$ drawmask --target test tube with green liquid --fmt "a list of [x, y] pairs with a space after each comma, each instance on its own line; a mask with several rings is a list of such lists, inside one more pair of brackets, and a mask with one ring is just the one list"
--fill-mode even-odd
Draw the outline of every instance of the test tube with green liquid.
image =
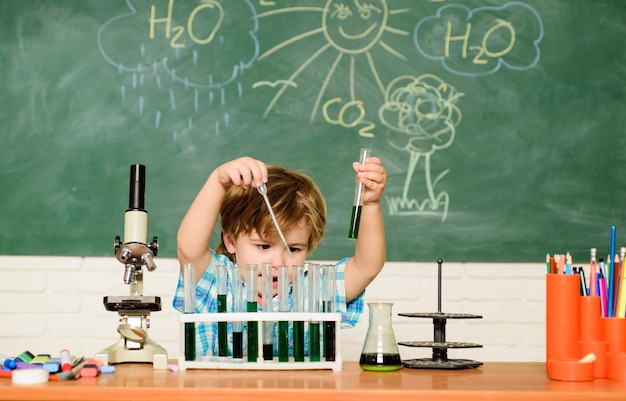
[[[362, 205], [363, 183], [359, 180], [356, 184], [355, 189], [351, 220], [349, 234], [348, 239], [354, 239], [358, 238], [358, 233], [359, 229]], [[371, 149], [367, 148], [360, 148], [360, 154], [359, 163], [364, 164], [366, 159], [370, 156]]]
[[[218, 313], [223, 313], [227, 312], [227, 274], [225, 265], [218, 263], [217, 266], [217, 301]], [[223, 321], [218, 321], [218, 354], [220, 357], [224, 357], [228, 356], [228, 335], [227, 322]]]
[[[278, 266], [278, 311], [288, 315], [289, 309], [289, 266]], [[289, 321], [285, 319], [280, 319], [278, 323], [278, 350], [279, 362], [289, 362]]]
[[[300, 265], [292, 266], [292, 311], [300, 313], [305, 312], [304, 305], [304, 278], [304, 266]], [[305, 357], [304, 330], [304, 321], [293, 321], [293, 354], [295, 362], [303, 362]]]
[[[273, 286], [273, 267], [271, 263], [264, 263], [261, 265], [262, 273], [262, 292], [263, 312], [272, 312]], [[273, 360], [273, 331], [274, 325], [272, 321], [263, 321], [263, 360]]]
[[[320, 296], [320, 266], [312, 263], [307, 263], [308, 279], [308, 287], [309, 313], [316, 313], [320, 312], [319, 298]], [[319, 321], [311, 321], [309, 324], [309, 358], [311, 362], [316, 362], [320, 361], [320, 332]]]
[[[243, 312], [242, 301], [243, 303], [242, 290], [242, 281], [239, 267], [235, 264], [232, 269], [233, 305], [233, 312]], [[243, 358], [243, 322], [239, 321], [235, 321], [233, 324], [233, 358], [238, 359]]]
[[[335, 312], [335, 285], [336, 281], [335, 276], [335, 265], [323, 265], [323, 292], [322, 290], [323, 306], [324, 312], [329, 313]], [[335, 361], [336, 345], [335, 340], [336, 328], [335, 321], [324, 321], [324, 353], [326, 361]]]
[[[258, 312], [258, 286], [257, 282], [258, 278], [258, 265], [254, 264], [246, 266], [246, 286], [247, 312]], [[247, 356], [248, 362], [256, 362], [258, 357], [258, 321], [248, 321], [247, 326]]]
[[[184, 313], [195, 313], [195, 263], [185, 263], [183, 270], [184, 292]], [[190, 361], [194, 361], [196, 357], [195, 324], [194, 322], [186, 322], [184, 325], [184, 336], [185, 360]]]

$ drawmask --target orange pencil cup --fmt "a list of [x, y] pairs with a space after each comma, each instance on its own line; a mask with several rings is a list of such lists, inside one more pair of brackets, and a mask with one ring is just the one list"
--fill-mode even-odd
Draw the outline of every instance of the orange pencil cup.
[[574, 358], [580, 358], [580, 324], [581, 320], [580, 295], [580, 277], [576, 275], [554, 274], [547, 274], [546, 293], [546, 369], [550, 375], [550, 360], [562, 360]]
[[626, 353], [626, 318], [608, 317], [602, 317], [603, 335], [604, 339], [607, 343], [607, 352], [612, 353]]
[[603, 332], [602, 315], [600, 297], [598, 296], [580, 296], [580, 339], [583, 341], [603, 341]]

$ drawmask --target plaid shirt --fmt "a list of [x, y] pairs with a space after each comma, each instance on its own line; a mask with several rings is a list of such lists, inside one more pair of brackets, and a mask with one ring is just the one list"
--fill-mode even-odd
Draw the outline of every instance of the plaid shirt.
[[[218, 262], [225, 265], [227, 269], [227, 312], [233, 312], [232, 287], [233, 262], [224, 255], [219, 255], [211, 250], [212, 256], [210, 264], [196, 286], [196, 313], [217, 313], [217, 287], [216, 266]], [[345, 295], [344, 270], [348, 257], [336, 263], [336, 276], [335, 303], [336, 311], [342, 314], [341, 328], [347, 328], [354, 327], [362, 314], [364, 307], [363, 292], [357, 297], [347, 304]], [[196, 355], [218, 355], [218, 323], [196, 323]], [[173, 307], [180, 312], [184, 312], [184, 283], [181, 271], [173, 301]], [[229, 355], [232, 355], [232, 323], [228, 322], [229, 346]], [[304, 305], [308, 305], [308, 280], [304, 279]], [[289, 340], [290, 355], [293, 351], [292, 325], [290, 321]], [[274, 354], [277, 354], [277, 325], [274, 325]], [[272, 304], [273, 311], [278, 311], [278, 297], [274, 297]], [[243, 280], [243, 305], [246, 305], [246, 284]], [[292, 309], [292, 288], [290, 283], [289, 294], [289, 308]], [[308, 354], [308, 339], [305, 338], [306, 353]], [[248, 345], [244, 334], [244, 351]], [[244, 332], [248, 323], [243, 322]], [[259, 305], [259, 312], [263, 307]]]

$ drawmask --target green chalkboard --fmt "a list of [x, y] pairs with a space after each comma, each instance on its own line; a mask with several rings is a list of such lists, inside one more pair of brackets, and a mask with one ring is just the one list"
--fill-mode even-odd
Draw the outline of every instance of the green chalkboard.
[[124, 212], [128, 205], [130, 164], [147, 165], [146, 208], [149, 213], [148, 237], [159, 236], [161, 257], [175, 257], [177, 226], [201, 185], [217, 165], [243, 154], [311, 173], [328, 199], [329, 219], [325, 240], [312, 257], [333, 260], [352, 254], [354, 242], [347, 239], [354, 187], [351, 165], [364, 145], [383, 160], [389, 175], [383, 202], [389, 261], [539, 261], [547, 253], [571, 251], [575, 262], [588, 260], [589, 247], [597, 247], [600, 254], [608, 253], [610, 226], [616, 224], [618, 246], [623, 243], [626, 212], [626, 95], [626, 2], [613, 0], [443, 1], [389, 0], [214, 0], [194, 1], [172, 0], [0, 0], [0, 254], [113, 256], [113, 237], [123, 234]]

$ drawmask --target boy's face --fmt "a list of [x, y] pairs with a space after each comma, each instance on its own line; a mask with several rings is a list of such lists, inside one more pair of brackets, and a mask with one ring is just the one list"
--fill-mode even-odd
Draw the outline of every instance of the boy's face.
[[[306, 259], [308, 252], [308, 245], [311, 233], [311, 229], [307, 227], [303, 220], [291, 229], [283, 232], [288, 245], [289, 245], [292, 256], [289, 255], [278, 233], [272, 233], [268, 239], [264, 241], [256, 231], [246, 234], [240, 234], [238, 238], [233, 240], [231, 236], [227, 234], [224, 235], [224, 243], [228, 251], [236, 255], [237, 264], [240, 266], [240, 273], [244, 282], [246, 279], [246, 266], [253, 264], [270, 263], [274, 266], [273, 273], [273, 295], [277, 295], [277, 266], [284, 266], [303, 265]], [[257, 276], [257, 287], [260, 301], [262, 293], [261, 269], [259, 265]], [[289, 278], [291, 281], [291, 269], [289, 269]]]

